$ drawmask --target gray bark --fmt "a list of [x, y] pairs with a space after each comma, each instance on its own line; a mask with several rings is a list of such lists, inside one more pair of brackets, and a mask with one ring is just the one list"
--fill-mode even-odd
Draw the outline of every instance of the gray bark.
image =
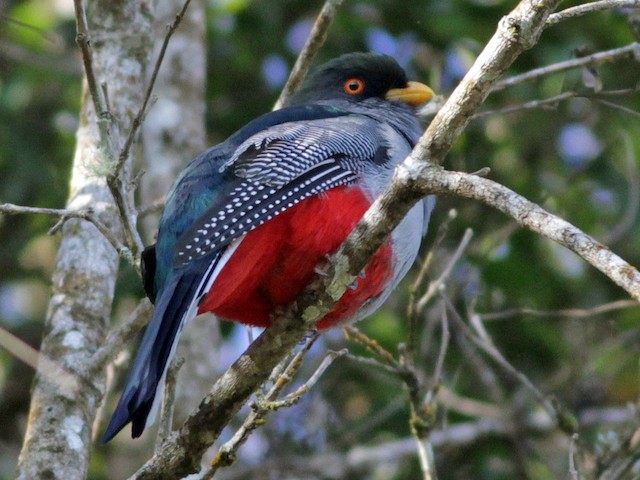
[[[157, 99], [150, 109], [143, 125], [143, 143], [142, 168], [144, 172], [140, 186], [141, 203], [145, 205], [164, 197], [177, 174], [191, 158], [205, 147], [204, 103], [206, 63], [204, 1], [194, 0], [190, 4], [178, 28], [171, 38], [154, 89], [154, 95]], [[154, 23], [155, 49], [152, 58], [157, 58], [161, 44], [167, 32], [167, 25], [172, 22], [184, 4], [183, 0], [160, 1], [154, 12], [156, 16]], [[148, 216], [142, 223], [146, 244], [154, 242], [159, 214]]]
[[[26, 480], [41, 479], [86, 479], [89, 465], [94, 418], [104, 392], [105, 374], [90, 371], [91, 357], [104, 339], [110, 316], [119, 261], [116, 251], [91, 223], [74, 218], [64, 226], [53, 279], [52, 294], [45, 323], [41, 352], [62, 371], [52, 374], [47, 362], [40, 362], [34, 384], [27, 431], [18, 464], [18, 478]], [[105, 0], [93, 2], [89, 17], [94, 69], [99, 82], [105, 82], [111, 102], [111, 113], [120, 127], [129, 125], [144, 93], [144, 79], [150, 44], [150, 4], [144, 1], [116, 2]], [[108, 165], [96, 121], [96, 112], [85, 87], [82, 99], [82, 106], [68, 204], [69, 209], [93, 208], [98, 219], [113, 230], [119, 230], [119, 221], [110, 192], [101, 173]]]

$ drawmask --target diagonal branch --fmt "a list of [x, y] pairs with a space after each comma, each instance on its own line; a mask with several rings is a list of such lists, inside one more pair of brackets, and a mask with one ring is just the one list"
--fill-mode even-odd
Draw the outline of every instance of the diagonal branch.
[[511, 217], [520, 225], [573, 251], [625, 290], [633, 298], [640, 302], [640, 272], [613, 252], [605, 245], [600, 243], [568, 222], [546, 211], [536, 204], [519, 195], [508, 188], [491, 180], [466, 173], [430, 168], [423, 171], [418, 180], [429, 193], [452, 194], [480, 201], [501, 211]]
[[84, 70], [89, 92], [90, 93], [99, 122], [101, 140], [110, 151], [113, 140], [110, 127], [106, 120], [112, 121], [103, 92], [99, 87], [93, 64], [93, 56], [91, 48], [91, 38], [90, 36], [84, 0], [74, 0], [76, 23], [76, 42], [80, 48]]
[[177, 29], [186, 13], [191, 0], [185, 0], [182, 9], [176, 15], [174, 21], [167, 26], [167, 32], [165, 36], [153, 69], [149, 83], [145, 92], [144, 98], [141, 106], [133, 120], [129, 133], [122, 149], [119, 154], [118, 161], [113, 176], [116, 177], [120, 174], [128, 158], [130, 149], [146, 114], [148, 105], [168, 46], [171, 38]]
[[0, 349], [4, 349], [14, 357], [36, 370], [44, 377], [66, 395], [69, 397], [76, 395], [80, 387], [80, 383], [77, 377], [51, 358], [43, 354], [15, 335], [0, 326]]
[[[132, 177], [131, 169], [128, 162], [130, 150], [145, 116], [154, 86], [170, 40], [180, 24], [185, 14], [191, 0], [185, 0], [182, 9], [177, 13], [173, 22], [168, 25], [166, 34], [147, 87], [140, 107], [136, 115], [133, 119], [127, 136], [115, 162], [112, 172], [107, 177], [107, 182], [119, 211], [122, 222], [125, 239], [132, 252], [132, 262], [135, 268], [139, 271], [140, 256], [144, 247], [136, 226], [138, 213], [135, 207], [133, 194], [136, 184]], [[112, 154], [115, 158], [115, 149]]]
[[[119, 125], [115, 120], [109, 108], [105, 86], [98, 83], [91, 44], [91, 37], [88, 24], [85, 0], [74, 0], [76, 24], [76, 42], [80, 48], [88, 91], [91, 96], [96, 115], [96, 121], [99, 133], [99, 146], [103, 157], [102, 166], [111, 171], [116, 164], [115, 155], [118, 141]], [[135, 222], [131, 221], [127, 199], [121, 190], [120, 182], [116, 181], [119, 175], [109, 174], [107, 178], [107, 184], [120, 214], [124, 237], [128, 250], [122, 250], [122, 254], [126, 254], [135, 266], [139, 263], [136, 258], [141, 246], [135, 227]]]
[[436, 164], [441, 164], [453, 143], [459, 136], [468, 123], [470, 119], [492, 90], [497, 80], [522, 52], [534, 46], [545, 27], [546, 20], [559, 4], [559, 0], [540, 1], [530, 0], [522, 0], [511, 13], [501, 19], [497, 30], [461, 82], [451, 95], [446, 103], [430, 124], [411, 156], [414, 162], [429, 161]]
[[142, 240], [136, 229], [137, 211], [134, 205], [133, 192], [135, 184], [128, 161], [131, 147], [146, 113], [156, 79], [171, 37], [178, 27], [191, 0], [186, 0], [182, 8], [168, 28], [160, 53], [155, 63], [151, 78], [136, 116], [132, 120], [131, 127], [120, 151], [116, 153], [119, 149], [117, 137], [119, 126], [112, 115], [108, 102], [106, 88], [98, 83], [95, 71], [91, 47], [91, 41], [84, 0], [74, 0], [77, 30], [76, 41], [81, 51], [88, 89], [97, 113], [101, 148], [105, 157], [105, 165], [108, 169], [107, 184], [112, 195], [120, 216], [125, 242], [130, 252], [129, 259], [135, 268], [139, 270], [139, 256], [143, 248]]
[[374, 204], [336, 254], [332, 256], [326, 271], [327, 275], [314, 281], [250, 346], [247, 350], [214, 385], [209, 393], [181, 428], [164, 443], [159, 452], [132, 477], [138, 479], [176, 478], [199, 470], [200, 460], [205, 450], [214, 442], [230, 419], [251, 394], [268, 376], [271, 371], [304, 336], [307, 330], [329, 311], [406, 213], [424, 194], [412, 173], [419, 172], [428, 162], [441, 163], [454, 142], [489, 93], [495, 81], [523, 51], [535, 45], [549, 15], [558, 6], [559, 0], [522, 0], [512, 12], [501, 20], [497, 31], [474, 65], [433, 121], [412, 154], [398, 170], [391, 186]]
[[311, 64], [316, 54], [325, 42], [329, 28], [343, 0], [326, 0], [315, 22], [312, 30], [302, 50], [299, 55], [288, 79], [274, 107], [274, 111], [282, 108], [287, 102], [290, 97], [299, 87], [308, 73]]
[[640, 59], [640, 43], [635, 42], [626, 46], [596, 53], [582, 57], [557, 63], [529, 71], [522, 74], [513, 76], [504, 80], [495, 83], [492, 89], [492, 93], [503, 89], [523, 82], [537, 79], [547, 75], [558, 73], [588, 65], [593, 65], [625, 59]]
[[473, 120], [497, 114], [506, 114], [541, 108], [555, 109], [560, 102], [575, 98], [582, 98], [591, 99], [608, 107], [618, 109], [626, 114], [634, 116], [640, 116], [640, 113], [626, 107], [603, 100], [602, 97], [614, 94], [619, 95], [631, 95], [638, 92], [637, 88], [612, 91], [602, 91], [595, 93], [589, 92], [567, 91], [559, 94], [552, 97], [534, 100], [523, 103], [494, 110], [486, 110], [478, 113], [473, 116]]
[[635, 308], [640, 306], [637, 301], [624, 299], [626, 300], [618, 300], [600, 305], [590, 308], [576, 308], [553, 310], [546, 311], [529, 308], [521, 308], [513, 309], [492, 313], [477, 313], [479, 319], [484, 322], [499, 321], [525, 316], [540, 318], [561, 317], [576, 319], [589, 319], [595, 316], [622, 309]]

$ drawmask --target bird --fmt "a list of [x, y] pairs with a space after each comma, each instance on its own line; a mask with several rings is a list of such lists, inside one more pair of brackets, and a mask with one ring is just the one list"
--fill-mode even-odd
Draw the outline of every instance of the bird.
[[[106, 443], [130, 422], [132, 438], [137, 438], [154, 419], [167, 369], [184, 325], [197, 315], [209, 312], [222, 319], [265, 328], [278, 308], [288, 305], [316, 276], [317, 265], [340, 246], [376, 198], [390, 184], [395, 167], [409, 155], [423, 131], [416, 112], [418, 106], [434, 97], [434, 91], [423, 83], [408, 80], [406, 73], [391, 56], [357, 51], [334, 58], [312, 72], [284, 108], [262, 115], [245, 125], [223, 142], [200, 153], [177, 177], [166, 198], [155, 243], [142, 253], [143, 286], [155, 309], [144, 334], [118, 403], [101, 441]], [[414, 263], [434, 204], [429, 196], [415, 205], [390, 235], [334, 307], [315, 327], [320, 331], [362, 319], [377, 310]]]

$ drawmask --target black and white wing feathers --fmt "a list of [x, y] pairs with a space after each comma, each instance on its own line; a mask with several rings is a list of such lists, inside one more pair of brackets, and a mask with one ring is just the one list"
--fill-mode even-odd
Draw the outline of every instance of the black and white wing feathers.
[[221, 168], [221, 173], [231, 169], [236, 179], [229, 186], [179, 239], [174, 250], [174, 266], [179, 268], [222, 248], [241, 236], [306, 198], [339, 186], [351, 184], [359, 178], [365, 166], [373, 161], [378, 164], [384, 163], [390, 147], [387, 143], [383, 126], [379, 122], [364, 116], [348, 116], [318, 120], [301, 123], [287, 123], [267, 129], [249, 138], [239, 146], [231, 157]]

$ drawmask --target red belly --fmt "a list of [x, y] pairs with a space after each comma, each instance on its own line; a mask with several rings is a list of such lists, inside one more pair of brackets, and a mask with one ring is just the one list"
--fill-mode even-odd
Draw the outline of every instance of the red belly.
[[[330, 253], [334, 252], [349, 234], [370, 206], [370, 202], [359, 189], [351, 187], [339, 187], [317, 196], [310, 197], [248, 233], [221, 271], [199, 308], [199, 313], [212, 312], [222, 318], [250, 325], [264, 327], [269, 324], [271, 314], [277, 307], [284, 306], [293, 301], [314, 278], [316, 265]], [[358, 278], [357, 287], [348, 289], [331, 312], [316, 325], [320, 329], [328, 328], [354, 315], [366, 300], [381, 293], [391, 278], [393, 267], [393, 260], [390, 246], [386, 244], [380, 248], [366, 268], [364, 278]]]

